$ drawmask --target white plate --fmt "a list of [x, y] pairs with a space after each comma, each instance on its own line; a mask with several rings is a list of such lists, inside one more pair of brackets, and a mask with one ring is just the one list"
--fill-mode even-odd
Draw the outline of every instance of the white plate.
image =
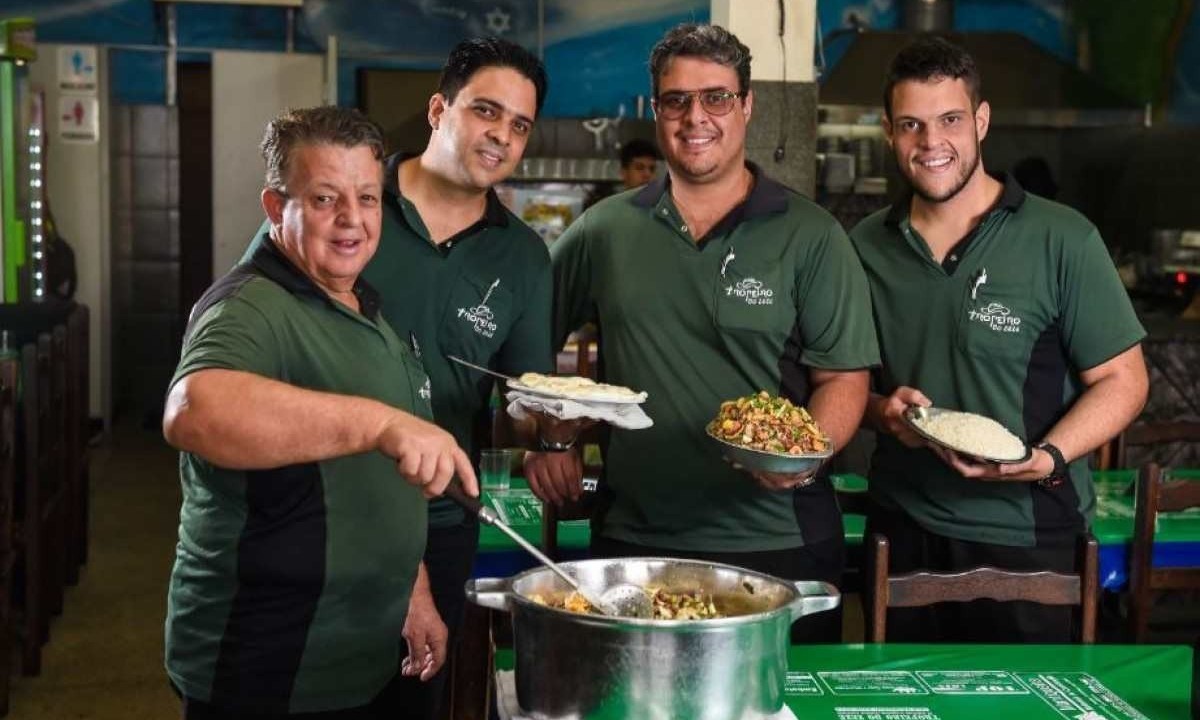
[[510, 389], [526, 393], [538, 395], [550, 398], [571, 400], [576, 402], [587, 403], [638, 404], [643, 403], [648, 396], [646, 392], [640, 392], [634, 395], [571, 394], [526, 386], [518, 381], [508, 381], [507, 385]]
[[[915, 418], [917, 411], [916, 406], [910, 406], [901, 414], [907, 425], [921, 437], [935, 444], [953, 451], [970, 459], [999, 464], [1017, 464], [1025, 462], [1031, 457], [1032, 451], [1030, 447], [1023, 442], [1025, 452], [1020, 458], [996, 458], [978, 454], [954, 445], [928, 433], [917, 423]], [[949, 411], [944, 409], [929, 407], [924, 410], [931, 416], [947, 412], [963, 412], [961, 411]]]

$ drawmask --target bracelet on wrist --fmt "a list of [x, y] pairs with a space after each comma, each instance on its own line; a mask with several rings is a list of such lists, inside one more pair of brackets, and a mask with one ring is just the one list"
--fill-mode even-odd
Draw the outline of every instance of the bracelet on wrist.
[[540, 451], [548, 452], [563, 452], [572, 449], [576, 441], [559, 442], [549, 441], [539, 436], [538, 441]]

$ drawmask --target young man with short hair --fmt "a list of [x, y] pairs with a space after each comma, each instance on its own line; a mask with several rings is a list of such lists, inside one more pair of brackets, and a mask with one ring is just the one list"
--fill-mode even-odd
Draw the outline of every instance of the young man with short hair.
[[[850, 233], [869, 279], [883, 363], [866, 414], [880, 434], [870, 470], [870, 494], [880, 507], [869, 516], [867, 530], [888, 536], [893, 574], [922, 569], [949, 571], [987, 564], [1004, 569], [1073, 571], [1077, 536], [1086, 530], [1097, 502], [1086, 455], [1124, 428], [1139, 413], [1147, 395], [1147, 375], [1139, 343], [1145, 335], [1096, 228], [1072, 209], [1024, 191], [1011, 176], [993, 177], [983, 169], [981, 144], [989, 129], [991, 107], [981, 97], [980, 78], [972, 57], [945, 39], [927, 35], [904, 48], [891, 63], [886, 83], [884, 131], [912, 193], [860, 222]], [[889, 611], [888, 640], [982, 642], [1070, 642], [1070, 608], [980, 601]], [[1014, 464], [979, 463], [922, 442], [901, 419], [906, 406], [930, 404], [991, 416], [1034, 446], [1029, 460]]]

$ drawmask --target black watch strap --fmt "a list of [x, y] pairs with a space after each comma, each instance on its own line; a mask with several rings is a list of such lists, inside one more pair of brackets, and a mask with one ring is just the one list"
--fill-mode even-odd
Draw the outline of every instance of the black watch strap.
[[1035, 445], [1036, 448], [1044, 451], [1053, 459], [1053, 468], [1050, 474], [1046, 477], [1038, 480], [1039, 484], [1048, 487], [1056, 486], [1062, 483], [1066, 480], [1068, 472], [1068, 465], [1062, 452], [1054, 445], [1048, 442], [1043, 441]]

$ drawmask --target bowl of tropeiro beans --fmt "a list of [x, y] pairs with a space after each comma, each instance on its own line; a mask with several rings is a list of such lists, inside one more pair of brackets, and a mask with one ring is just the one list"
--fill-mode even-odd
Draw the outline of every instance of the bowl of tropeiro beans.
[[748, 470], [782, 473], [802, 473], [815, 468], [832, 455], [834, 449], [832, 443], [805, 408], [792, 403], [789, 399], [761, 391], [755, 394], [722, 402], [716, 415], [706, 428], [707, 434], [716, 441], [727, 460]]

